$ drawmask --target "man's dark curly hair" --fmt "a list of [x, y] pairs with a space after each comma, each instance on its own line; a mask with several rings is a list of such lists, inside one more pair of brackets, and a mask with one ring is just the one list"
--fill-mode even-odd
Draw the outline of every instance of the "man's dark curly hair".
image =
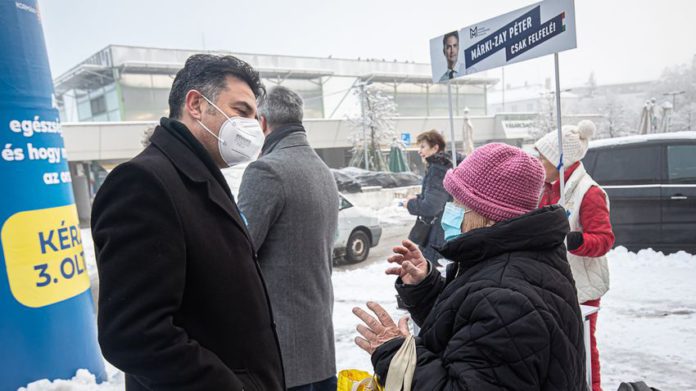
[[221, 56], [206, 54], [195, 54], [188, 58], [183, 68], [178, 72], [172, 85], [168, 101], [170, 112], [169, 117], [173, 119], [180, 119], [185, 101], [186, 94], [193, 89], [199, 91], [214, 102], [222, 89], [226, 88], [226, 77], [231, 76], [238, 78], [248, 84], [257, 99], [265, 95], [265, 88], [261, 81], [258, 73], [247, 63], [233, 56]]

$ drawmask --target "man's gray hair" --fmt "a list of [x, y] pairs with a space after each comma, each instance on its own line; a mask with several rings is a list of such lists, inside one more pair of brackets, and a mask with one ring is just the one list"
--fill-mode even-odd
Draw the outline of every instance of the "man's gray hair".
[[297, 93], [283, 86], [277, 86], [270, 89], [264, 98], [259, 102], [258, 113], [259, 119], [261, 116], [265, 117], [268, 124], [271, 128], [292, 123], [301, 123], [303, 119], [303, 100]]

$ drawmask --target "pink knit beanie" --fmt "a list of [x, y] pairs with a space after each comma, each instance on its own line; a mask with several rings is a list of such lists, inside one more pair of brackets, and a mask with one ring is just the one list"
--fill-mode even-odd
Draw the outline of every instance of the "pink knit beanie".
[[476, 149], [462, 162], [454, 170], [449, 170], [444, 179], [444, 188], [459, 202], [483, 216], [497, 222], [507, 220], [525, 214], [538, 207], [545, 176], [544, 169], [538, 160], [516, 147], [500, 143], [490, 143]]

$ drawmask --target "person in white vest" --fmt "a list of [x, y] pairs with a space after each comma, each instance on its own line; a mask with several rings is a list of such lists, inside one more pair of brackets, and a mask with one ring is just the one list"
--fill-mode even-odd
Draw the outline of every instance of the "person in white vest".
[[[610, 220], [610, 203], [607, 194], [591, 177], [586, 171], [581, 161], [588, 149], [588, 142], [597, 129], [593, 121], [583, 120], [575, 126], [571, 125], [564, 126], [562, 130], [563, 144], [563, 165], [565, 169], [565, 208], [567, 212], [571, 231], [567, 236], [568, 259], [576, 285], [579, 302], [586, 305], [599, 307], [601, 298], [609, 289], [609, 272], [606, 254], [612, 247], [615, 240]], [[559, 203], [560, 197], [559, 165], [561, 156], [558, 146], [558, 135], [556, 129], [543, 137], [534, 144], [546, 173], [546, 185], [539, 207]], [[600, 364], [595, 335], [597, 314], [590, 316], [591, 341], [592, 391], [601, 391]]]

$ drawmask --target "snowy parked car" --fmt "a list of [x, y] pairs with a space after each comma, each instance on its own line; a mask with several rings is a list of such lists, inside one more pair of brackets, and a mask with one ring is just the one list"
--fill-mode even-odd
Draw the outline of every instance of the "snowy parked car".
[[623, 246], [632, 251], [647, 248], [667, 252], [686, 251], [696, 254], [696, 132], [682, 132], [623, 137], [593, 141], [583, 161], [585, 168], [606, 191], [610, 200], [611, 218], [617, 246]]
[[337, 238], [334, 245], [334, 262], [342, 259], [349, 263], [355, 263], [364, 261], [369, 255], [370, 248], [377, 246], [382, 234], [382, 228], [377, 218], [367, 211], [352, 204], [341, 195], [340, 197]]

